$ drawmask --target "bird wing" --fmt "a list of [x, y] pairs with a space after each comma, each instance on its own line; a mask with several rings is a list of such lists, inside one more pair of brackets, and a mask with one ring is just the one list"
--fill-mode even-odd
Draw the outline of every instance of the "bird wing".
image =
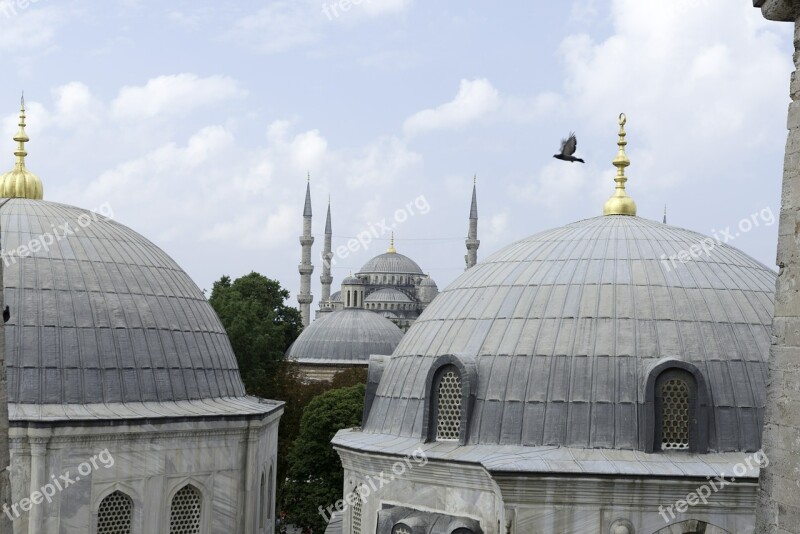
[[576, 137], [574, 133], [570, 133], [570, 135], [567, 140], [562, 141], [562, 147], [561, 151], [562, 155], [567, 156], [571, 156], [575, 153], [577, 145]]

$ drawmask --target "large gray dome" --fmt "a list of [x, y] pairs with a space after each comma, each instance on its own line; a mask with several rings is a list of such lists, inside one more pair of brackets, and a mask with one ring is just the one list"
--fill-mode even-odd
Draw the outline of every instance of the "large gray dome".
[[[4, 199], [0, 201], [0, 227], [3, 248], [5, 303], [10, 306], [11, 318], [5, 326], [9, 397], [11, 403], [56, 404], [82, 404], [151, 401], [172, 401], [242, 396], [244, 392], [235, 357], [222, 324], [198, 287], [168, 255], [139, 234], [103, 216], [82, 227], [90, 211], [40, 200]], [[64, 223], [75, 232], [36, 252], [8, 255], [20, 247], [48, 241], [47, 234], [64, 234]]]
[[404, 255], [394, 252], [388, 252], [372, 258], [360, 269], [359, 274], [424, 274], [416, 262]]
[[758, 450], [765, 402], [770, 329], [776, 273], [736, 249], [717, 242], [711, 252], [673, 264], [667, 259], [708, 239], [701, 234], [632, 216], [605, 216], [582, 221], [535, 235], [509, 246], [468, 270], [441, 293], [412, 326], [387, 363], [364, 429], [369, 432], [421, 437], [426, 376], [437, 356], [450, 355], [475, 359], [477, 382], [468, 435], [468, 443], [523, 445], [559, 445], [590, 448], [638, 449], [646, 439], [643, 424], [645, 386], [649, 370], [666, 358], [689, 362], [704, 375], [709, 391], [709, 448], [713, 450]]
[[403, 332], [390, 321], [373, 312], [358, 308], [345, 308], [324, 315], [305, 328], [286, 353], [287, 358], [303, 363], [316, 364], [333, 363], [367, 363], [371, 354], [386, 355], [391, 354], [403, 336]]

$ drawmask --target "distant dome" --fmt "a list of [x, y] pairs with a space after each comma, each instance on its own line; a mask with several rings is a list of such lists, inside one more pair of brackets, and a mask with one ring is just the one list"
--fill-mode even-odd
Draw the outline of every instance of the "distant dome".
[[341, 303], [342, 301], [341, 291], [337, 291], [330, 295], [330, 301], [333, 303]]
[[377, 302], [412, 303], [411, 299], [404, 293], [398, 290], [390, 288], [383, 288], [369, 294], [365, 299], [365, 303]]
[[647, 439], [642, 417], [645, 386], [649, 370], [666, 358], [692, 363], [704, 376], [709, 394], [709, 450], [757, 450], [760, 446], [776, 273], [735, 248], [716, 242], [714, 248], [682, 263], [668, 258], [710, 239], [700, 234], [633, 216], [611, 215], [581, 221], [519, 240], [463, 273], [432, 302], [409, 330], [386, 365], [364, 430], [368, 432], [419, 437], [423, 408], [422, 380], [438, 356], [451, 355], [474, 358], [477, 374], [476, 398], [469, 423], [468, 444], [551, 445], [596, 448], [636, 449]]
[[342, 285], [364, 285], [365, 283], [364, 281], [359, 278], [356, 277], [351, 275], [347, 277], [343, 280]]
[[347, 308], [326, 314], [309, 325], [286, 352], [287, 358], [303, 363], [367, 363], [371, 354], [387, 355], [392, 353], [402, 337], [404, 333], [390, 321], [373, 312], [358, 308]]
[[375, 273], [382, 274], [423, 274], [422, 270], [413, 260], [402, 254], [394, 252], [387, 252], [372, 258], [365, 264], [359, 272], [359, 274], [371, 274]]
[[437, 288], [437, 285], [433, 279], [428, 276], [426, 277], [421, 279], [419, 283], [420, 288], [421, 287], [428, 287]]
[[[245, 394], [235, 357], [222, 324], [199, 288], [174, 260], [147, 239], [117, 222], [76, 207], [39, 200], [14, 198], [0, 200], [0, 236], [5, 254], [3, 279], [5, 304], [10, 307], [11, 317], [5, 328], [5, 339], [9, 402], [27, 404], [79, 404], [183, 400], [241, 396]], [[66, 223], [75, 232], [60, 239], [51, 239], [46, 250], [40, 247], [56, 228], [60, 229]], [[38, 242], [37, 252], [14, 252]]]

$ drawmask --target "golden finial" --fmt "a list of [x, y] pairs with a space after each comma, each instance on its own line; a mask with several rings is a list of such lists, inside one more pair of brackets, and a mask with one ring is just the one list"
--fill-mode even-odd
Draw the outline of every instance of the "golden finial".
[[24, 92], [20, 102], [19, 129], [13, 140], [17, 142], [17, 148], [15, 152], [16, 160], [15, 168], [0, 177], [0, 197], [11, 198], [43, 199], [43, 187], [40, 179], [26, 168], [25, 161], [27, 154], [25, 143], [30, 140], [25, 131], [26, 121]]
[[307, 171], [307, 182], [310, 183], [310, 171]]
[[392, 230], [391, 234], [390, 243], [389, 249], [388, 247], [387, 253], [397, 253], [397, 251], [394, 245], [394, 233]]
[[618, 143], [619, 149], [617, 156], [613, 161], [613, 165], [617, 168], [617, 176], [615, 177], [616, 187], [615, 192], [606, 202], [604, 206], [604, 215], [625, 215], [636, 216], [636, 205], [632, 198], [628, 196], [624, 186], [628, 178], [625, 175], [625, 168], [631, 164], [625, 152], [625, 146], [627, 145], [625, 128], [626, 120], [626, 115], [622, 112], [619, 116], [619, 126], [620, 126]]

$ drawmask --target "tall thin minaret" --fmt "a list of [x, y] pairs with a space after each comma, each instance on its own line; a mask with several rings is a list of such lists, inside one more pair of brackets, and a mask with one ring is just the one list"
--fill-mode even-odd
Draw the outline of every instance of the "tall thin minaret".
[[303, 327], [308, 326], [310, 322], [310, 306], [313, 301], [313, 296], [311, 293], [311, 275], [314, 269], [313, 265], [311, 261], [312, 247], [314, 240], [311, 229], [312, 225], [312, 211], [310, 191], [310, 173], [309, 175], [307, 185], [303, 215], [303, 233], [299, 239], [302, 248], [301, 261], [299, 268], [299, 272], [301, 276], [301, 282], [300, 291], [297, 298], [300, 305]]
[[324, 247], [322, 258], [323, 262], [323, 269], [320, 279], [322, 287], [321, 292], [321, 302], [323, 306], [329, 303], [331, 292], [331, 284], [333, 279], [331, 275], [331, 261], [333, 257], [332, 248], [332, 236], [331, 213], [330, 198], [329, 198], [325, 228]]
[[465, 255], [466, 269], [473, 267], [477, 262], [477, 251], [481, 242], [477, 238], [478, 215], [476, 189], [476, 177], [474, 177], [473, 186], [472, 199], [470, 211], [468, 236], [465, 242], [466, 242], [467, 254]]

